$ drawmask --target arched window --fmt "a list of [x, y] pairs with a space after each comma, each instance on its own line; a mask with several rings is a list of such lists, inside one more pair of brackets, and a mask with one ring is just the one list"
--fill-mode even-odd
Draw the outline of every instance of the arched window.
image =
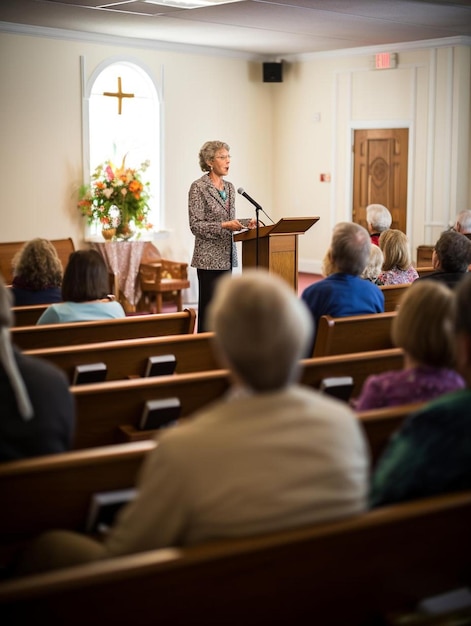
[[[151, 197], [150, 202], [151, 209], [150, 220], [153, 225], [153, 230], [158, 230], [162, 223], [161, 214], [161, 109], [158, 91], [147, 70], [136, 63], [123, 60], [110, 60], [98, 67], [89, 79], [84, 100], [84, 175], [91, 175], [99, 164], [111, 160], [118, 168], [125, 158], [126, 167], [137, 168], [145, 161], [149, 161], [150, 165], [143, 175], [144, 180], [149, 181]], [[87, 234], [96, 235], [91, 228]]]

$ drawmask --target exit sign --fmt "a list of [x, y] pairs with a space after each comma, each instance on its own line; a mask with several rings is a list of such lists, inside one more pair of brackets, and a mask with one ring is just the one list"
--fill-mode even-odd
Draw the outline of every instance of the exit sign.
[[379, 53], [375, 55], [375, 63], [374, 65], [375, 69], [391, 69], [397, 66], [397, 53]]

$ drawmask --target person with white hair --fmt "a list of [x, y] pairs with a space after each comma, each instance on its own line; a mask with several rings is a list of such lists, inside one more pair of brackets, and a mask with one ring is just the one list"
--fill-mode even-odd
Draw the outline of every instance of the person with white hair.
[[[342, 317], [354, 315], [384, 312], [384, 296], [380, 288], [370, 280], [364, 280], [361, 276], [367, 265], [370, 257], [371, 243], [367, 230], [359, 224], [350, 222], [340, 222], [334, 228], [328, 253], [331, 266], [330, 273], [327, 277], [312, 284], [305, 288], [301, 296], [311, 313], [316, 329], [320, 316], [329, 315], [333, 317]], [[310, 351], [304, 356], [311, 356], [314, 345], [314, 339]]]
[[457, 214], [455, 223], [453, 229], [457, 232], [463, 234], [469, 239], [471, 239], [471, 210], [464, 210]]
[[379, 238], [382, 232], [389, 229], [392, 223], [392, 217], [390, 211], [383, 204], [371, 204], [366, 207], [366, 214], [367, 228], [371, 238], [371, 242], [375, 245], [379, 245]]
[[22, 572], [105, 558], [171, 546], [195, 544], [214, 539], [242, 537], [347, 517], [365, 511], [369, 482], [369, 452], [360, 423], [347, 404], [298, 383], [301, 369], [300, 359], [312, 334], [312, 322], [306, 307], [282, 278], [263, 269], [251, 269], [233, 277], [227, 276], [219, 280], [208, 311], [208, 325], [214, 332], [215, 349], [222, 365], [229, 368], [234, 387], [229, 394], [161, 433], [157, 447], [146, 460], [137, 487], [137, 497], [124, 508], [102, 544], [87, 537], [66, 531], [49, 532], [38, 539], [23, 559]]
[[1, 409], [0, 432], [0, 461], [7, 461], [61, 452], [71, 449], [75, 423], [75, 406], [66, 376], [60, 369], [44, 360], [24, 354], [12, 344], [10, 329], [14, 322], [11, 309], [12, 299], [10, 291], [0, 278], [0, 397]]

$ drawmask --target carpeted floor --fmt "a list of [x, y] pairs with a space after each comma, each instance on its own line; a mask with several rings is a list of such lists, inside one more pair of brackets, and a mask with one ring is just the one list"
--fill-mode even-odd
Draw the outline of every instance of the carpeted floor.
[[319, 274], [304, 273], [300, 272], [298, 275], [298, 294], [301, 295], [304, 289], [311, 284], [323, 278], [323, 276]]

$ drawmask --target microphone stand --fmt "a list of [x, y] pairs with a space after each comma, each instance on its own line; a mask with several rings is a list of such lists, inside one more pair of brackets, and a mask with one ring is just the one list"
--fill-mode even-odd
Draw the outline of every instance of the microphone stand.
[[260, 208], [258, 206], [255, 208], [256, 216], [256, 266], [258, 269], [259, 265], [259, 212]]

